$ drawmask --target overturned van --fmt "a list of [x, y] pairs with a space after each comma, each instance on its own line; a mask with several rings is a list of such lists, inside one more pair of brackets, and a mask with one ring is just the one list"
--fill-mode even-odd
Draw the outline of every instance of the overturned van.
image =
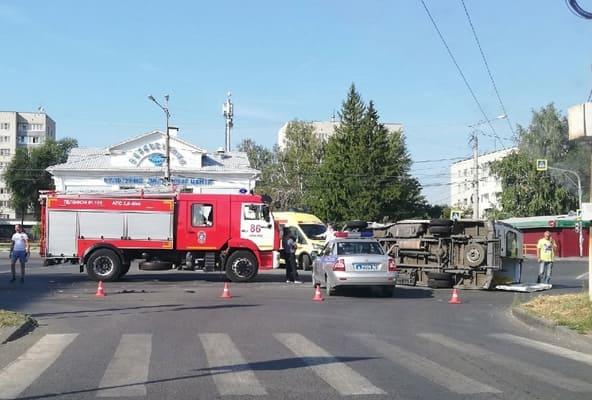
[[429, 286], [435, 288], [493, 289], [498, 284], [521, 283], [523, 252], [523, 242], [522, 233], [512, 226], [501, 221], [468, 219], [462, 220], [436, 219], [432, 220], [404, 220], [391, 224], [370, 224], [365, 228], [372, 230], [387, 252], [395, 258], [399, 272], [398, 284]]

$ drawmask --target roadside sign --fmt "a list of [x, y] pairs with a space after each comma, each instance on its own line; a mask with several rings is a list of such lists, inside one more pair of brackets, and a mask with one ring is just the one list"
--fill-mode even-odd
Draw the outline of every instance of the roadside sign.
[[454, 221], [460, 220], [461, 219], [462, 211], [460, 210], [451, 210], [450, 219]]
[[584, 202], [582, 204], [581, 215], [581, 219], [587, 221], [591, 221], [592, 219], [592, 203], [588, 203]]
[[537, 159], [536, 162], [536, 170], [539, 171], [547, 171], [548, 168], [547, 163], [547, 159]]
[[577, 209], [576, 212], [576, 221], [581, 221], [582, 217], [582, 213], [581, 209]]

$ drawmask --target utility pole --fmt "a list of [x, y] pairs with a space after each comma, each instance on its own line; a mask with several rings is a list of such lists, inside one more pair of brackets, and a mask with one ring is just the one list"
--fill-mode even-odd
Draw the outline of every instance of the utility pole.
[[479, 188], [478, 155], [478, 133], [476, 129], [474, 129], [470, 139], [473, 143], [473, 216], [472, 214], [473, 219], [480, 219], [479, 210]]
[[471, 133], [470, 140], [473, 144], [473, 216], [472, 214], [473, 219], [478, 219], [481, 217], [479, 208], [480, 204], [479, 195], [479, 166], [478, 159], [479, 155], [478, 142], [478, 134], [479, 132], [478, 127], [481, 125], [486, 124], [499, 119], [504, 119], [508, 116], [504, 114], [493, 119], [480, 121], [476, 123], [468, 126], [471, 128]]
[[168, 106], [169, 96], [168, 94], [164, 96], [165, 102], [165, 106], [161, 105], [151, 94], [147, 98], [153, 102], [162, 109], [165, 114], [166, 118], [166, 125], [165, 157], [165, 170], [164, 177], [165, 185], [170, 185], [171, 181], [170, 162], [170, 139], [169, 124], [170, 114]]

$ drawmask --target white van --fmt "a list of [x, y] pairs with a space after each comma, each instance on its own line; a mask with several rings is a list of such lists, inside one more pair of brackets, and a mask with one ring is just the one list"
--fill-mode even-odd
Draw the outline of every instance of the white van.
[[[273, 212], [274, 219], [280, 226], [280, 232], [283, 232], [284, 226], [289, 227], [292, 234], [296, 239], [297, 247], [295, 254], [298, 268], [305, 270], [310, 269], [312, 264], [311, 253], [315, 251], [319, 252], [323, 247], [325, 242], [323, 236], [326, 230], [325, 224], [317, 217], [311, 214], [302, 212], [293, 212]], [[283, 259], [279, 262], [283, 264]]]

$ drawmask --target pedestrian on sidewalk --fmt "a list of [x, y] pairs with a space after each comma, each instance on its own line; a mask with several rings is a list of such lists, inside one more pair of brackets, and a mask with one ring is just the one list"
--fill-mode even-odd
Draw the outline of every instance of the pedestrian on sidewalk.
[[537, 283], [541, 283], [550, 284], [555, 252], [557, 245], [549, 231], [545, 231], [543, 237], [537, 243], [537, 260], [539, 264], [539, 272], [537, 280]]
[[19, 260], [21, 269], [21, 275], [20, 282], [24, 284], [25, 266], [30, 254], [30, 245], [28, 235], [23, 230], [22, 225], [18, 224], [15, 227], [15, 232], [12, 237], [10, 253], [12, 278], [10, 282], [14, 282], [16, 279], [15, 265], [17, 260]]

